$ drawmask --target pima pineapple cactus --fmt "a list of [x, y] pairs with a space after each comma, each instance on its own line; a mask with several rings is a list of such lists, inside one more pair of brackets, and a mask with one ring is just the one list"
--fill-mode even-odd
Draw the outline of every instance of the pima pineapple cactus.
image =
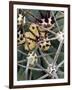
[[[17, 41], [17, 78], [19, 81], [22, 80], [36, 80], [41, 79], [39, 80], [46, 79], [57, 79], [64, 78], [64, 29], [63, 31], [64, 25], [64, 13], [63, 11], [59, 11], [35, 10], [31, 10], [19, 9], [18, 8], [17, 13], [18, 18], [17, 16], [18, 23], [17, 27], [18, 31], [18, 35], [17, 39], [21, 41]], [[22, 34], [21, 31], [21, 30], [23, 30]], [[25, 35], [28, 34], [30, 35]], [[22, 17], [19, 17], [20, 16]], [[31, 26], [32, 25], [34, 26]]]

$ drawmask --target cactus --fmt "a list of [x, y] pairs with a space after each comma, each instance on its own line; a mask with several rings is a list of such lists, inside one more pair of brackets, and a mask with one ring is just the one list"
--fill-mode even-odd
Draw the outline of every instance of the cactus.
[[[17, 80], [21, 81], [22, 80], [35, 80], [52, 79], [60, 79], [64, 78], [64, 29], [63, 31], [64, 25], [64, 12], [60, 11], [55, 11], [39, 10], [31, 10], [17, 9], [18, 13], [17, 13], [19, 16], [19, 11], [21, 11], [24, 18], [23, 19], [25, 18], [24, 23], [24, 25], [19, 27], [22, 28], [24, 33], [29, 32], [29, 26], [33, 23], [38, 24], [38, 25], [40, 29], [40, 30], [44, 30], [42, 31], [47, 33], [42, 34], [41, 32], [41, 34], [44, 36], [40, 38], [41, 37], [35, 37], [37, 38], [35, 42], [35, 47], [32, 49], [26, 50], [25, 48], [25, 43], [28, 45], [26, 47], [29, 48], [28, 41], [26, 38], [26, 42], [22, 43], [24, 44], [17, 45]], [[49, 11], [50, 15], [49, 13], [48, 15], [52, 17], [54, 21], [54, 22], [55, 23], [50, 26], [47, 23], [47, 27], [45, 23], [45, 26], [43, 22], [41, 25], [41, 15], [42, 13], [45, 17], [46, 16]], [[46, 37], [49, 43], [50, 44], [48, 48], [44, 49], [40, 48], [39, 43], [41, 42], [41, 38], [43, 42]], [[43, 48], [43, 44], [41, 44], [42, 46]], [[49, 19], [50, 20], [49, 22], [49, 24], [51, 20]]]

